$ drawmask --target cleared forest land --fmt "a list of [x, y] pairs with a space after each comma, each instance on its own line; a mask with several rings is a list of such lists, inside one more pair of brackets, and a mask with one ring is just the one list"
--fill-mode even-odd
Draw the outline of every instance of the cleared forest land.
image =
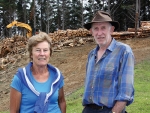
[[[70, 94], [82, 86], [83, 86], [84, 82], [85, 72], [85, 68], [88, 52], [96, 46], [95, 43], [96, 42], [86, 42], [84, 45], [72, 47], [65, 47], [63, 48], [59, 51], [53, 52], [53, 54], [50, 60], [50, 63], [55, 66], [59, 68], [63, 74], [65, 79], [65, 85], [64, 87], [66, 96]], [[0, 111], [5, 111], [9, 109], [9, 93], [11, 80], [15, 73], [18, 68], [18, 67], [22, 67], [26, 65], [28, 62], [28, 54], [24, 54], [20, 55], [21, 54], [16, 54], [16, 55], [11, 57], [11, 59], [16, 59], [15, 63], [11, 63], [6, 67], [5, 68], [0, 70]], [[145, 60], [150, 59], [150, 37], [146, 37], [148, 38], [137, 38], [126, 40], [117, 40], [127, 44], [130, 45], [133, 50], [135, 56], [136, 62], [136, 64], [140, 62]]]

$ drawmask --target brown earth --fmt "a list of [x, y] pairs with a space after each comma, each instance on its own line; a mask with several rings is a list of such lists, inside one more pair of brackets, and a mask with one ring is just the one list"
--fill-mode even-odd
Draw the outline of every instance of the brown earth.
[[[83, 86], [84, 82], [85, 72], [85, 68], [87, 56], [90, 50], [94, 48], [95, 47], [95, 43], [93, 42], [87, 42], [86, 44], [78, 47], [66, 47], [61, 50], [62, 51], [53, 52], [52, 59], [51, 57], [50, 63], [55, 66], [59, 68], [63, 74], [65, 79], [65, 87], [64, 85], [65, 94], [66, 96], [73, 92], [82, 86]], [[28, 59], [27, 55], [23, 55], [21, 59], [22, 60], [18, 59], [16, 63], [14, 64], [9, 65], [6, 70], [1, 70], [0, 73], [0, 111], [5, 111], [9, 109], [9, 95], [10, 85], [12, 78], [16, 71], [18, 67], [24, 66], [28, 63]], [[127, 40], [117, 40], [127, 44], [130, 45], [133, 50], [135, 56], [136, 62], [136, 64], [140, 62], [145, 60], [150, 59], [150, 37], [148, 38], [139, 38]]]

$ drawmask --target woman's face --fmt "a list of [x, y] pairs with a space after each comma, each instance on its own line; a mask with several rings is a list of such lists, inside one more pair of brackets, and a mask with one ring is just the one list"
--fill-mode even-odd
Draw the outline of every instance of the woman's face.
[[48, 42], [46, 41], [42, 41], [44, 42], [41, 42], [32, 48], [32, 53], [31, 57], [34, 64], [38, 66], [44, 66], [48, 64], [50, 57], [50, 46]]

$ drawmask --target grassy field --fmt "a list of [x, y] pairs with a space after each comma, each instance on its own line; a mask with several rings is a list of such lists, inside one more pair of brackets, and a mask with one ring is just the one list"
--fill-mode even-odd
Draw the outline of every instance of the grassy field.
[[[150, 59], [149, 61], [145, 61], [135, 66], [135, 79], [134, 83], [135, 89], [135, 97], [134, 101], [131, 105], [126, 108], [128, 109], [126, 109], [128, 113], [149, 113], [150, 111]], [[67, 104], [67, 113], [81, 113], [83, 108], [82, 105], [82, 98], [83, 92], [84, 90], [82, 86], [81, 88], [67, 97], [66, 96]], [[0, 112], [1, 113], [9, 113], [7, 112]]]
[[[149, 61], [145, 61], [135, 66], [135, 75], [134, 79], [135, 78], [134, 82], [135, 92], [135, 96], [134, 101], [131, 105], [126, 108], [127, 112], [130, 113], [149, 113], [150, 111], [150, 59]], [[67, 97], [67, 113], [81, 113], [83, 108], [82, 105], [82, 99], [83, 91], [83, 87], [81, 88], [77, 91], [71, 95]]]

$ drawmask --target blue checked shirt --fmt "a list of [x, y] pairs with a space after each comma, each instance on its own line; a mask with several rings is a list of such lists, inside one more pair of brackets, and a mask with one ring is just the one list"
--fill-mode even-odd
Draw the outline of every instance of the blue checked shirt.
[[100, 60], [96, 63], [97, 50], [98, 51], [99, 50], [99, 46], [98, 46], [90, 52], [88, 56], [88, 60], [86, 68], [85, 90], [84, 92], [83, 99], [83, 105], [90, 104], [94, 103], [100, 106], [106, 106], [110, 108], [113, 107], [116, 101], [127, 101], [127, 105], [131, 104], [133, 102], [134, 94], [134, 85], [133, 87], [134, 79], [134, 57], [133, 53], [131, 49], [128, 45], [118, 42], [114, 39], [113, 39], [110, 45], [105, 52]]

